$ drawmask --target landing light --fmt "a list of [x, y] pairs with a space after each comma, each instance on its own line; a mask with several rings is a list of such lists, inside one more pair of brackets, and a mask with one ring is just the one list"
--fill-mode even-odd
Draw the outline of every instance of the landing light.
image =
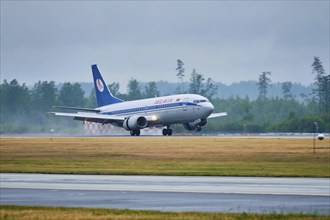
[[153, 115], [151, 118], [152, 121], [157, 121], [157, 116]]

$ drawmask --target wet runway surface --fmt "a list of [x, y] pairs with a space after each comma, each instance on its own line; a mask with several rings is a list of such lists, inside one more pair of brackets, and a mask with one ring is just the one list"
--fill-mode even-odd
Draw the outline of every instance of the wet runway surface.
[[[121, 134], [94, 135], [78, 134], [0, 134], [0, 138], [168, 138], [211, 138], [251, 138], [270, 139], [274, 138], [279, 139], [313, 139], [313, 133], [296, 134], [294, 133], [273, 133], [251, 134], [214, 134], [196, 133], [178, 134], [174, 134], [171, 137], [167, 136], [163, 136], [160, 130], [159, 134], [142, 134], [138, 137], [130, 135], [129, 132], [124, 132]], [[323, 142], [329, 142], [330, 133], [324, 133], [326, 140]]]
[[316, 213], [330, 216], [330, 179], [324, 178], [264, 178], [242, 177], [175, 177], [153, 176], [117, 176], [95, 175], [59, 175], [37, 174], [7, 174], [1, 173], [0, 178], [1, 189], [0, 196], [1, 205], [22, 205], [45, 206], [79, 207], [102, 208], [129, 209], [137, 210], [182, 211], [218, 212], [238, 213], [242, 212], [257, 213]]

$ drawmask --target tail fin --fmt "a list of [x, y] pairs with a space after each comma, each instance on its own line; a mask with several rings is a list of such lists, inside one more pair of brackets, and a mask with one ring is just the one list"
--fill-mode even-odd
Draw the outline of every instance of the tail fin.
[[112, 95], [105, 82], [96, 64], [95, 64], [91, 66], [92, 68], [93, 77], [94, 81], [94, 86], [96, 94], [97, 101], [98, 107], [101, 107], [107, 105], [123, 102], [123, 100], [117, 98]]

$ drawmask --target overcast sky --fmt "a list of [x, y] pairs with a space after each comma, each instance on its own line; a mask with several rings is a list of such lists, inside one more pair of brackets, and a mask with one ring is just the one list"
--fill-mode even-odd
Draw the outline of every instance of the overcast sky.
[[159, 1], [5, 1], [1, 0], [1, 81], [16, 79], [21, 83], [33, 84], [39, 80], [62, 82], [92, 82], [90, 64], [97, 64], [107, 83], [120, 82], [121, 88], [125, 88], [129, 79], [134, 78], [140, 81], [152, 81], [165, 80], [173, 82], [178, 81], [176, 74], [177, 59], [181, 59], [185, 64], [186, 74], [185, 80], [188, 81], [193, 68], [206, 77], [228, 84], [245, 80], [257, 80], [262, 71], [272, 71], [271, 78], [273, 82], [293, 81], [308, 85], [314, 81], [311, 65], [315, 56], [319, 56], [327, 73], [329, 73], [329, 1]]

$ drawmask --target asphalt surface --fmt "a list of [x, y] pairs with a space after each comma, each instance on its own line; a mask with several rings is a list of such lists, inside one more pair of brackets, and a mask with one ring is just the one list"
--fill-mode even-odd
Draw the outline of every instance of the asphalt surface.
[[11, 174], [1, 173], [0, 178], [0, 205], [9, 205], [50, 206], [73, 207], [108, 208], [140, 210], [153, 210], [178, 212], [187, 211], [239, 213], [243, 212], [252, 213], [315, 213], [323, 215], [330, 215], [330, 179], [326, 178], [264, 178], [242, 177], [175, 177], [153, 176], [118, 176], [96, 175], [60, 175], [38, 174]]
[[[264, 138], [269, 139], [267, 138], [294, 139], [314, 139], [314, 133], [272, 133], [250, 134], [210, 134], [200, 133], [194, 132], [196, 133], [178, 134], [174, 133], [171, 137], [167, 136], [163, 136], [161, 133], [153, 135], [149, 134], [144, 134], [142, 133], [140, 137], [145, 138]], [[140, 138], [135, 136], [132, 137], [129, 133], [124, 131], [122, 134], [115, 134], [97, 135], [75, 134], [53, 134], [49, 133], [41, 134], [0, 134], [0, 138]], [[329, 146], [329, 141], [330, 133], [325, 133], [325, 139], [319, 143], [323, 143], [327, 146]]]

